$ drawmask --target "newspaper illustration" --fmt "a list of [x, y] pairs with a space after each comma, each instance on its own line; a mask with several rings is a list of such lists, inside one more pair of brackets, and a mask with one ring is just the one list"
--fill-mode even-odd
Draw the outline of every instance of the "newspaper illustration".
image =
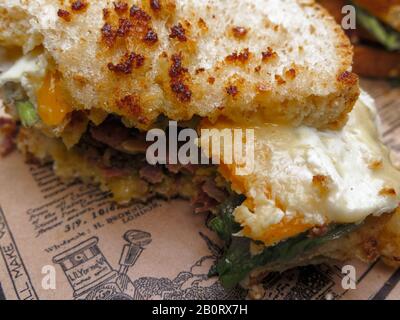
[[[209, 269], [215, 264], [222, 249], [222, 244], [214, 233], [207, 228], [207, 216], [194, 213], [189, 203], [178, 199], [168, 202], [158, 199], [146, 203], [123, 206], [113, 203], [109, 194], [101, 191], [96, 186], [83, 184], [78, 181], [63, 182], [55, 176], [50, 165], [27, 164], [17, 151], [0, 161], [0, 299], [36, 300], [40, 299], [83, 300], [107, 300], [198, 299], [208, 300], [221, 299], [243, 299], [250, 298], [274, 300], [297, 299], [400, 299], [400, 271], [391, 269], [378, 260], [372, 265], [351, 261], [340, 264], [301, 267], [281, 274], [270, 273], [256, 291], [239, 288], [225, 290], [215, 277], [208, 277]], [[400, 88], [395, 88], [386, 83], [365, 81], [361, 84], [377, 101], [382, 122], [382, 134], [385, 141], [392, 148], [395, 157], [400, 155]], [[355, 269], [355, 288], [346, 285], [346, 265]]]
[[74, 291], [74, 299], [100, 300], [128, 300], [132, 299], [141, 300], [143, 299], [127, 275], [128, 269], [134, 265], [147, 244], [151, 243], [151, 234], [142, 231], [130, 230], [123, 237], [130, 242], [125, 246], [121, 258], [119, 272], [113, 269], [98, 247], [99, 238], [93, 237], [68, 250], [53, 258], [53, 262], [61, 265], [64, 273]]

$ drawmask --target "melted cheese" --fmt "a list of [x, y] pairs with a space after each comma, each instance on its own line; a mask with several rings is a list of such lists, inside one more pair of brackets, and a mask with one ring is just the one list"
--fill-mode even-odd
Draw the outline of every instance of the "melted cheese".
[[[240, 176], [235, 174], [237, 167], [233, 165], [222, 165], [221, 173], [232, 182], [233, 190], [246, 195], [248, 200], [234, 211], [235, 220], [243, 226], [242, 234], [269, 245], [295, 235], [315, 226], [319, 226], [329, 223], [359, 223], [370, 215], [378, 215], [394, 211], [400, 204], [400, 172], [393, 167], [387, 150], [380, 141], [376, 123], [377, 113], [369, 98], [364, 93], [350, 116], [348, 124], [340, 131], [320, 131], [307, 127], [292, 128], [283, 126], [268, 124], [255, 127], [255, 171], [248, 175]], [[229, 127], [227, 123], [221, 122], [215, 125], [220, 128]], [[208, 142], [201, 141], [202, 147]]]
[[47, 68], [47, 62], [40, 47], [27, 54], [22, 55], [18, 52], [3, 52], [2, 57], [4, 72], [0, 74], [0, 87], [9, 82], [19, 83], [27, 94], [30, 100], [37, 108], [38, 113], [43, 123], [49, 126], [58, 126], [64, 121], [68, 113], [72, 111], [72, 107], [67, 103], [59, 84], [59, 80], [55, 72], [46, 72]]
[[59, 80], [55, 73], [48, 73], [45, 78], [43, 83], [37, 93], [38, 111], [40, 117], [45, 124], [51, 126], [56, 126], [61, 124], [64, 120], [68, 113], [72, 111], [71, 105], [67, 103], [63, 95], [63, 93], [59, 85]]

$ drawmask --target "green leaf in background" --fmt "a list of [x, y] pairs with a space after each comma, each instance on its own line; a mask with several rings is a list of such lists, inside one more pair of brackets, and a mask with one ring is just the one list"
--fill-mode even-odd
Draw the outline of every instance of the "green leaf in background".
[[216, 270], [224, 287], [228, 288], [232, 288], [245, 278], [251, 271], [258, 267], [262, 267], [272, 263], [282, 263], [289, 262], [297, 257], [301, 254], [308, 252], [313, 249], [330, 241], [335, 240], [357, 228], [359, 225], [355, 224], [333, 225], [328, 232], [323, 236], [316, 238], [309, 237], [306, 232], [300, 235], [281, 242], [274, 246], [266, 247], [263, 252], [257, 255], [251, 255], [250, 248], [251, 240], [247, 238], [234, 237], [230, 246], [224, 255], [217, 264]]
[[359, 24], [371, 33], [377, 41], [387, 48], [387, 50], [393, 51], [400, 50], [400, 33], [390, 27], [386, 25], [370, 14], [368, 12], [353, 4], [355, 6], [357, 13], [357, 20]]
[[34, 106], [31, 102], [27, 101], [23, 102], [17, 102], [16, 107], [17, 107], [17, 111], [19, 115], [21, 122], [24, 127], [30, 127], [36, 123], [39, 119], [36, 110]]

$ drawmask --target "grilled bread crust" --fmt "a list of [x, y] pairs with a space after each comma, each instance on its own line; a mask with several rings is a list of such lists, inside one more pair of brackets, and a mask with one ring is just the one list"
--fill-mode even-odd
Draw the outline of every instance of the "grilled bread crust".
[[224, 116], [236, 121], [250, 120], [255, 117], [267, 121], [295, 125], [304, 124], [319, 128], [341, 128], [359, 95], [358, 78], [351, 70], [353, 52], [351, 44], [341, 29], [325, 9], [311, 0], [232, 0], [228, 1], [210, 0], [159, 0], [111, 1], [3, 0], [0, 5], [0, 46], [23, 46], [26, 51], [40, 45], [44, 47], [52, 66], [60, 76], [60, 85], [74, 109], [98, 108], [123, 116], [127, 125], [147, 129], [162, 114], [174, 120], [187, 120], [196, 115], [213, 119]]

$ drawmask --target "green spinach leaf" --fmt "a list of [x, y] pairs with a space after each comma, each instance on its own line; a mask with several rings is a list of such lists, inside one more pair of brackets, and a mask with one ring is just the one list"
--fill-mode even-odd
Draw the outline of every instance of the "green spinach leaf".
[[224, 287], [231, 288], [235, 286], [241, 281], [254, 269], [258, 267], [266, 266], [271, 263], [282, 263], [289, 262], [297, 257], [301, 254], [308, 252], [313, 249], [330, 241], [337, 239], [358, 227], [359, 226], [355, 224], [332, 225], [329, 231], [323, 236], [316, 238], [309, 237], [306, 232], [300, 235], [281, 242], [274, 246], [266, 247], [263, 252], [257, 255], [251, 255], [250, 250], [251, 239], [234, 237], [230, 246], [217, 264], [216, 270]]

